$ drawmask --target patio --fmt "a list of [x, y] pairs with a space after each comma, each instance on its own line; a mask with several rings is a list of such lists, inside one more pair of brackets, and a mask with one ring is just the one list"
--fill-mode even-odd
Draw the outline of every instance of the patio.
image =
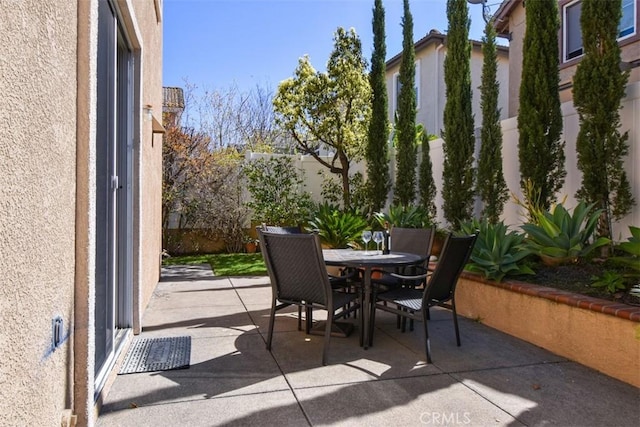
[[97, 426], [234, 425], [358, 425], [436, 425], [511, 426], [555, 425], [568, 426], [634, 425], [640, 422], [640, 390], [471, 320], [460, 318], [462, 346], [456, 347], [451, 314], [444, 310], [433, 310], [429, 326], [434, 363], [426, 365], [420, 324], [414, 332], [400, 333], [394, 315], [378, 312], [373, 347], [365, 350], [358, 346], [358, 330], [348, 338], [332, 337], [328, 367], [321, 366], [322, 337], [297, 331], [296, 308], [277, 317], [272, 354], [265, 349], [271, 290], [267, 277], [214, 277], [208, 266], [166, 267], [143, 319], [143, 337], [192, 336], [190, 369], [118, 375], [105, 400]]

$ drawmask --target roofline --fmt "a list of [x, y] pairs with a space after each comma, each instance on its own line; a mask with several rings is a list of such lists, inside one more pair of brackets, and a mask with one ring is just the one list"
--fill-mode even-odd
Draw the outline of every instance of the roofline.
[[[446, 43], [447, 35], [435, 30], [431, 30], [426, 36], [417, 41], [414, 45], [415, 52], [420, 51], [431, 44], [436, 43], [442, 45]], [[402, 52], [400, 52], [387, 61], [386, 62], [386, 68], [390, 68], [400, 63], [402, 58]], [[483, 42], [475, 40], [470, 40], [473, 48], [481, 49]], [[496, 45], [497, 50], [505, 53], [509, 52], [509, 46]]]
[[504, 0], [501, 4], [496, 12], [493, 16], [494, 22], [494, 26], [499, 37], [509, 38], [509, 17], [512, 12], [523, 0]]

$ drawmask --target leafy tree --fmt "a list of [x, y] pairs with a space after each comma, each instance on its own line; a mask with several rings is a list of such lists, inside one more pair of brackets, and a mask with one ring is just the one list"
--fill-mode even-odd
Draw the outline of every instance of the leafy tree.
[[[362, 159], [365, 151], [367, 131], [371, 114], [371, 91], [366, 71], [367, 65], [362, 56], [361, 43], [354, 29], [348, 31], [338, 27], [334, 37], [334, 49], [328, 62], [325, 73], [317, 72], [312, 66], [307, 56], [301, 58], [295, 71], [295, 76], [280, 83], [274, 102], [277, 122], [296, 143], [297, 147], [304, 153], [312, 156], [332, 173], [341, 176], [343, 194], [343, 206], [348, 209], [351, 204], [349, 173], [351, 163]], [[334, 153], [332, 159], [328, 161], [321, 157], [318, 152], [319, 148], [325, 148]]]
[[628, 132], [620, 133], [620, 104], [630, 72], [620, 70], [620, 49], [617, 42], [619, 21], [621, 17], [621, 0], [613, 0], [606, 2], [590, 0], [583, 0], [581, 16], [582, 37], [585, 55], [578, 66], [574, 79], [574, 103], [578, 112], [580, 121], [580, 129], [577, 139], [578, 167], [582, 172], [582, 184], [576, 195], [577, 198], [596, 205], [602, 212], [598, 222], [597, 231], [598, 236], [612, 238], [611, 220], [621, 218], [629, 213], [634, 202], [623, 164], [623, 158], [628, 152]]
[[[192, 129], [181, 129], [177, 127], [169, 127], [163, 142], [163, 190], [162, 203], [164, 236], [166, 240], [171, 235], [167, 231], [170, 227], [180, 229], [199, 229], [205, 237], [213, 239], [221, 237], [224, 241], [228, 252], [238, 252], [242, 245], [243, 228], [246, 220], [247, 211], [242, 202], [242, 187], [240, 183], [239, 168], [241, 157], [236, 150], [231, 148], [212, 150], [209, 137], [201, 132], [197, 132]], [[170, 224], [173, 217], [175, 224]]]
[[372, 92], [372, 114], [368, 132], [368, 142], [366, 151], [367, 169], [367, 189], [370, 212], [375, 212], [380, 210], [384, 207], [391, 184], [389, 173], [388, 141], [389, 137], [388, 103], [385, 71], [386, 71], [385, 13], [381, 0], [375, 0], [372, 23], [374, 38], [374, 48], [371, 61], [370, 84]]
[[200, 173], [211, 169], [213, 159], [208, 149], [210, 138], [204, 134], [191, 129], [184, 129], [174, 126], [169, 126], [163, 141], [163, 174], [162, 211], [163, 229], [168, 228], [172, 213], [176, 219], [176, 228], [185, 228], [192, 222], [188, 214], [188, 207], [192, 202], [190, 198], [193, 189], [197, 184]]
[[246, 163], [244, 167], [244, 173], [247, 179], [247, 188], [251, 195], [251, 200], [245, 204], [253, 211], [252, 219], [256, 222], [282, 226], [302, 224], [308, 216], [311, 203], [310, 193], [300, 192], [304, 181], [300, 171], [296, 170], [289, 157], [272, 157], [267, 159], [263, 158]]
[[449, 25], [447, 37], [447, 54], [444, 64], [444, 74], [446, 89], [446, 101], [444, 113], [444, 147], [443, 184], [444, 216], [452, 227], [459, 227], [459, 223], [471, 220], [473, 202], [474, 178], [473, 157], [475, 140], [474, 135], [474, 120], [472, 112], [472, 97], [470, 77], [470, 57], [471, 47], [468, 37], [470, 22], [466, 0], [447, 0], [447, 14]]
[[225, 88], [204, 89], [200, 90], [194, 85], [188, 84], [185, 92], [186, 108], [183, 118], [187, 126], [199, 129], [210, 138], [210, 148], [214, 150], [230, 147], [234, 147], [239, 151], [246, 150], [269, 152], [286, 145], [281, 130], [276, 127], [272, 103], [273, 91], [268, 84], [263, 86], [258, 84], [253, 88], [247, 91], [242, 91], [235, 85]]
[[420, 203], [421, 207], [427, 211], [430, 219], [432, 221], [436, 218], [437, 212], [435, 202], [436, 192], [436, 188], [433, 176], [433, 169], [430, 154], [430, 147], [429, 142], [431, 138], [420, 123], [417, 127], [417, 139], [421, 145], [422, 157], [419, 169], [419, 189]]
[[[369, 201], [367, 197], [368, 193], [362, 172], [355, 172], [349, 176], [350, 183], [351, 199], [351, 205], [349, 210], [360, 212], [366, 215], [367, 213]], [[334, 174], [328, 174], [321, 170], [322, 181], [321, 188], [321, 197], [323, 201], [339, 206], [342, 199], [342, 189], [338, 177]]]
[[400, 86], [397, 113], [397, 173], [394, 194], [395, 202], [405, 206], [411, 204], [415, 198], [417, 160], [416, 155], [416, 130], [415, 126], [416, 110], [415, 75], [415, 49], [413, 39], [413, 20], [408, 0], [403, 0], [404, 14], [402, 21], [403, 33], [403, 49], [399, 77]]
[[563, 126], [559, 95], [559, 54], [558, 41], [559, 19], [557, 0], [538, 0], [526, 3], [526, 31], [523, 44], [523, 66], [520, 90], [520, 102], [518, 118], [519, 141], [520, 185], [524, 192], [528, 181], [540, 191], [540, 203], [544, 209], [548, 209], [554, 199], [555, 193], [562, 187], [566, 173], [565, 166], [564, 143], [560, 139]]
[[498, 106], [499, 84], [497, 80], [496, 32], [492, 20], [488, 20], [485, 27], [485, 35], [483, 39], [483, 65], [481, 89], [482, 126], [481, 135], [481, 148], [478, 162], [477, 181], [477, 193], [484, 203], [482, 216], [493, 225], [498, 223], [505, 204], [508, 198], [508, 194], [502, 167], [502, 134], [500, 122], [500, 110]]

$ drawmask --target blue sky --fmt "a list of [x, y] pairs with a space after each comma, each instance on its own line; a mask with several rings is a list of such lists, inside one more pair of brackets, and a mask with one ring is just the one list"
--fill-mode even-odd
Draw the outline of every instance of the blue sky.
[[[333, 48], [333, 35], [337, 27], [354, 28], [362, 41], [363, 55], [370, 62], [373, 47], [372, 20], [373, 0], [164, 0], [164, 16], [163, 85], [184, 87], [186, 81], [201, 88], [212, 89], [223, 89], [235, 84], [242, 90], [248, 90], [258, 85], [276, 90], [279, 82], [293, 75], [299, 58], [308, 53], [312, 65], [318, 70], [324, 71], [326, 62]], [[421, 39], [432, 29], [447, 32], [446, 0], [411, 0], [410, 5], [414, 23], [414, 41]], [[402, 28], [403, 0], [384, 0], [386, 28], [387, 59], [402, 51]], [[471, 21], [470, 38], [480, 40], [484, 29], [481, 5], [469, 5]], [[498, 0], [491, 10], [495, 11], [499, 4]]]

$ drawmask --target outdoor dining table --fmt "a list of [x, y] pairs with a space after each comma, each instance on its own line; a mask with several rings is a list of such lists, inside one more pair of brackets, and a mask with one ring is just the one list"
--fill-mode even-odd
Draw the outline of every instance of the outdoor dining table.
[[349, 249], [323, 249], [323, 255], [325, 264], [329, 266], [338, 266], [356, 268], [361, 269], [364, 274], [364, 283], [363, 301], [361, 305], [364, 327], [361, 336], [363, 340], [361, 344], [367, 350], [369, 341], [370, 301], [372, 287], [371, 280], [372, 268], [388, 269], [396, 267], [417, 264], [425, 261], [425, 257], [416, 254], [399, 252], [392, 252], [388, 254], [380, 254], [380, 252], [365, 251]]

